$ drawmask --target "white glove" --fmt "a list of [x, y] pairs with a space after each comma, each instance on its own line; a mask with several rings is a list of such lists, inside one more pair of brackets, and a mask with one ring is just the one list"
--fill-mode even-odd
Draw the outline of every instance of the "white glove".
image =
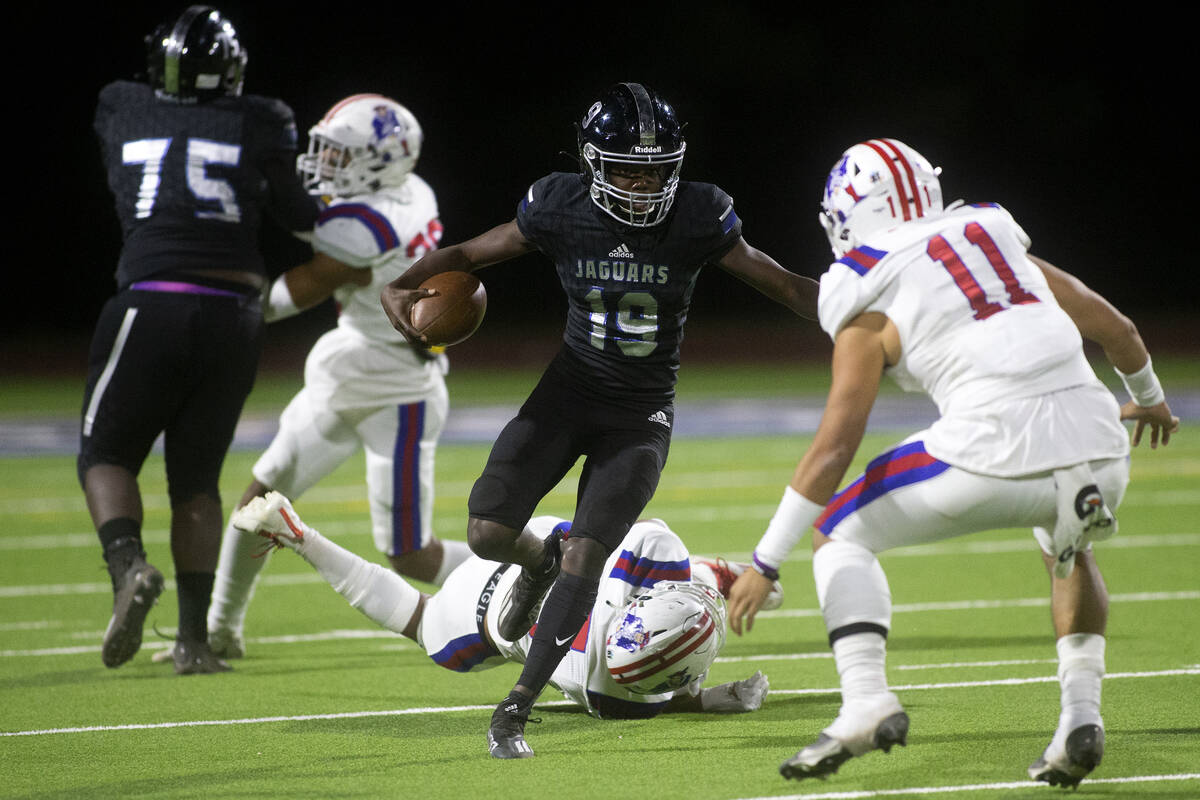
[[760, 670], [745, 680], [731, 682], [708, 688], [701, 689], [700, 694], [701, 709], [706, 712], [746, 712], [758, 710], [761, 706], [769, 687], [768, 679]]

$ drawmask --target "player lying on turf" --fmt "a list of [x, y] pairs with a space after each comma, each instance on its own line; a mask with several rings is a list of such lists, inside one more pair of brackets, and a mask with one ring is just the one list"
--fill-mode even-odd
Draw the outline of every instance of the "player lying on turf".
[[[609, 558], [593, 610], [550, 680], [565, 696], [599, 718], [650, 718], [664, 711], [742, 712], [758, 710], [769, 686], [761, 671], [743, 680], [700, 688], [725, 639], [726, 616], [724, 594], [747, 565], [691, 557], [681, 539], [660, 519], [638, 521]], [[497, 621], [510, 598], [520, 568], [472, 556], [453, 571], [433, 596], [419, 591], [394, 572], [343, 549], [302, 522], [284, 495], [274, 491], [234, 512], [232, 523], [243, 531], [255, 533], [298, 553], [356, 608], [382, 626], [416, 641], [438, 665], [461, 672], [487, 669], [508, 662], [523, 663], [531, 641], [531, 632], [510, 643], [497, 633]], [[570, 523], [558, 517], [538, 516], [526, 528], [541, 539], [570, 530]], [[763, 607], [778, 607], [782, 601], [782, 589], [776, 582]]]

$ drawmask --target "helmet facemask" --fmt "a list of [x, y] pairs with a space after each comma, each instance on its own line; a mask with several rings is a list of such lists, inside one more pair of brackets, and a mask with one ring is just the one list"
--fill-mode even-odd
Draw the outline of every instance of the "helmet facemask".
[[[663, 154], [626, 154], [602, 151], [590, 142], [585, 142], [581, 149], [581, 157], [590, 174], [590, 197], [599, 207], [621, 223], [635, 227], [650, 227], [661, 223], [670, 211], [677, 188], [686, 144], [682, 142], [678, 150]], [[647, 168], [656, 168], [660, 189], [652, 192], [626, 190], [614, 185], [612, 172], [639, 171]]]

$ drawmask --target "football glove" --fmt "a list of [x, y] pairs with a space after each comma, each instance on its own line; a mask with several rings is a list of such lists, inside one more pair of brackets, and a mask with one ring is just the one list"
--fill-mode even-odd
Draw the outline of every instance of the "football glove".
[[701, 689], [700, 694], [701, 709], [706, 712], [747, 712], [759, 710], [769, 688], [768, 678], [760, 670], [745, 680], [731, 682], [708, 688]]

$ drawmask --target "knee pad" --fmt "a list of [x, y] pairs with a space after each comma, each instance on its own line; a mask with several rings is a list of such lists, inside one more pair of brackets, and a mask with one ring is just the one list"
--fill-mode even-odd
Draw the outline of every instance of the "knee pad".
[[813, 558], [813, 571], [819, 601], [831, 643], [845, 635], [868, 631], [876, 632], [886, 637], [891, 624], [891, 596], [886, 577], [875, 555], [864, 547], [850, 542], [834, 539], [818, 549]]

